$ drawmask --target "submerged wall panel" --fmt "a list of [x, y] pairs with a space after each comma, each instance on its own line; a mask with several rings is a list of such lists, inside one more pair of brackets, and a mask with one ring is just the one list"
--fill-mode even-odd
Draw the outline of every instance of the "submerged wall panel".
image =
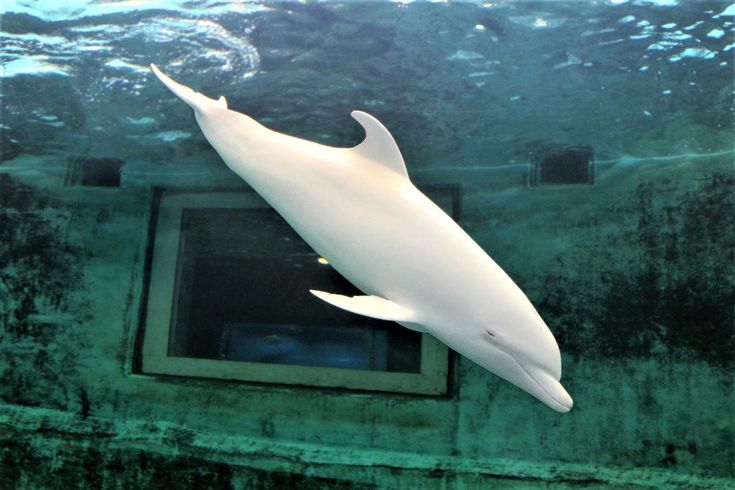
[[[669, 169], [642, 169], [632, 181], [627, 170], [610, 171], [595, 188], [596, 201], [587, 201], [587, 190], [518, 190], [504, 197], [467, 193], [463, 223], [526, 289], [558, 336], [564, 357], [564, 381], [576, 400], [573, 412], [559, 416], [524, 393], [459, 356], [455, 359], [452, 396], [439, 398], [308, 389], [146, 376], [131, 373], [132, 352], [139, 324], [152, 194], [148, 191], [41, 191], [5, 175], [3, 181], [5, 198], [5, 219], [17, 216], [10, 210], [21, 208], [25, 217], [37, 216], [35, 228], [6, 242], [24, 248], [39, 232], [53, 247], [39, 249], [39, 260], [26, 264], [24, 254], [13, 254], [15, 274], [63, 278], [46, 292], [53, 297], [30, 305], [9, 305], [3, 344], [4, 404], [2, 411], [13, 431], [3, 438], [6, 458], [25, 458], [2, 476], [11, 483], [32, 477], [23, 465], [40, 465], [50, 475], [57, 471], [47, 456], [59, 450], [67, 472], [76, 465], [61, 440], [86, 447], [88, 472], [108, 478], [132, 478], [131, 470], [116, 473], [116, 465], [139, 467], [141, 478], [156, 479], [161, 466], [172, 465], [184, 480], [217, 487], [231, 470], [242, 482], [279, 474], [304, 474], [372, 485], [414, 481], [433, 486], [461, 482], [471, 485], [501, 477], [531, 485], [535, 480], [565, 484], [641, 484], [648, 467], [662, 481], [715, 489], [716, 479], [733, 475], [731, 365], [727, 358], [727, 332], [707, 350], [696, 336], [677, 337], [656, 322], [669, 308], [665, 295], [648, 296], [609, 279], [614, 274], [627, 280], [640, 273], [630, 263], [652, 267], [664, 285], [715, 273], [704, 266], [725, 250], [717, 242], [732, 232], [722, 226], [707, 242], [692, 246], [685, 227], [720, 219], [731, 201], [722, 192], [717, 165], [672, 182]], [[220, 447], [228, 437], [254, 438], [262, 447], [306, 444], [316, 454], [356, 451], [361, 455], [354, 463], [346, 456], [327, 471], [297, 455], [285, 461], [257, 460], [253, 451]], [[391, 471], [366, 471], [355, 479], [361, 458], [386, 458]], [[487, 219], [500, 220], [489, 235], [473, 232]], [[402, 469], [395, 453], [422, 463]], [[623, 236], [635, 241], [617, 249], [612, 243]], [[644, 200], [648, 187], [668, 188]], [[675, 262], [658, 255], [679, 249]], [[647, 223], [650, 219], [668, 220], [669, 228]], [[549, 467], [565, 468], [563, 476], [551, 476]], [[110, 438], [118, 449], [110, 457], [106, 447]], [[620, 300], [640, 303], [641, 314]], [[690, 290], [689, 301], [709, 291]], [[595, 477], [601, 467], [611, 468], [604, 478]], [[498, 468], [488, 469], [478, 462], [497, 462]], [[95, 427], [112, 423], [111, 433]], [[123, 437], [128, 422], [137, 428]], [[667, 207], [677, 211], [667, 214], [656, 211]]]

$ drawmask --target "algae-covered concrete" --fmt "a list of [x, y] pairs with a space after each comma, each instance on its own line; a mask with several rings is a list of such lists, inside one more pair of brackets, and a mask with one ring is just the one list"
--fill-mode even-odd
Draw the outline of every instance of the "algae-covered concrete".
[[[138, 373], [136, 362], [148, 274], [155, 187], [249, 190], [225, 168], [195, 127], [190, 113], [147, 75], [131, 70], [112, 77], [101, 61], [69, 77], [14, 76], [2, 86], [8, 98], [0, 179], [0, 488], [663, 488], [726, 488], [735, 485], [735, 375], [734, 172], [730, 99], [733, 87], [730, 69], [704, 59], [669, 60], [674, 55], [614, 41], [640, 22], [688, 26], [703, 19], [701, 42], [714, 50], [718, 41], [705, 35], [724, 21], [704, 12], [723, 10], [717, 2], [673, 9], [598, 6], [581, 16], [578, 2], [540, 9], [507, 4], [498, 9], [466, 5], [283, 5], [241, 16], [233, 13], [178, 27], [183, 38], [242, 34], [257, 54], [230, 61], [253, 72], [241, 80], [202, 65], [199, 80], [182, 66], [175, 75], [213, 95], [225, 94], [232, 108], [249, 112], [274, 128], [332, 144], [355, 144], [361, 136], [347, 114], [355, 106], [377, 114], [395, 134], [415, 183], [461, 185], [461, 225], [518, 282], [554, 332], [563, 354], [563, 381], [576, 403], [570, 414], [559, 414], [460, 356], [453, 355], [448, 396], [431, 397], [160, 377]], [[594, 184], [528, 186], [531, 165], [545, 145], [590, 144], [596, 153]], [[4, 19], [8, 32], [89, 37], [98, 21], [48, 22], [12, 15]], [[119, 186], [81, 186], [73, 174], [83, 163], [123, 159]], [[157, 35], [162, 51], [150, 54], [135, 37], [110, 47], [141, 62], [153, 56], [176, 67], [175, 45], [164, 32]], [[140, 13], [105, 23], [126, 22], [131, 36], [174, 21]], [[549, 22], [549, 30], [540, 29], [527, 10]], [[24, 106], [41, 112], [30, 118]]]

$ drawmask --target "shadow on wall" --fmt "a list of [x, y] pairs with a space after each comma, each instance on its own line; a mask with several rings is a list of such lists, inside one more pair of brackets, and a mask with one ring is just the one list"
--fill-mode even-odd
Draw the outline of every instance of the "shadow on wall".
[[7, 175], [0, 174], [0, 320], [0, 366], [4, 367], [0, 374], [0, 399], [19, 405], [42, 406], [84, 412], [86, 393], [81, 387], [76, 370], [78, 348], [84, 344], [83, 326], [86, 319], [83, 296], [79, 294], [83, 289], [83, 266], [89, 254], [66, 238], [68, 227], [73, 218], [72, 211], [29, 186], [19, 183]]
[[[735, 262], [732, 241], [735, 236], [735, 196], [732, 192], [735, 179], [732, 175], [715, 174], [708, 177], [696, 192], [689, 191], [673, 204], [670, 196], [678, 184], [667, 178], [639, 184], [633, 193], [634, 199], [608, 210], [611, 221], [625, 223], [625, 217], [635, 217], [622, 232], [609, 235], [607, 246], [595, 248], [585, 261], [572, 254], [560, 258], [553, 272], [547, 273], [542, 282], [544, 292], [537, 296], [538, 307], [546, 315], [563, 352], [578, 356], [634, 357], [656, 355], [671, 355], [684, 358], [694, 357], [721, 367], [730, 367], [735, 361], [732, 354], [735, 350], [735, 323], [732, 306], [735, 302], [735, 279], [731, 273], [731, 265]], [[600, 226], [596, 217], [578, 225], [587, 228]]]

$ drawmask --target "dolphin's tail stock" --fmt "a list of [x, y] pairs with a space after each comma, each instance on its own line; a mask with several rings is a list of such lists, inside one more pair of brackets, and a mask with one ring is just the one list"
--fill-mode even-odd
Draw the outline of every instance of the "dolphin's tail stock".
[[227, 102], [223, 96], [216, 100], [209, 98], [195, 91], [190, 88], [176, 82], [160, 71], [155, 64], [150, 64], [151, 68], [155, 74], [167, 88], [191, 107], [197, 113], [202, 113], [210, 109], [227, 109]]

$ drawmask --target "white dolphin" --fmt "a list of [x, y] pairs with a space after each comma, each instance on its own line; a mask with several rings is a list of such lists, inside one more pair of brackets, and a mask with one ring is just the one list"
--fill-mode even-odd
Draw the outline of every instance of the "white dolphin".
[[357, 314], [398, 323], [410, 329], [428, 333], [477, 364], [526, 391], [559, 413], [570, 411], [573, 401], [560, 383], [561, 361], [558, 345], [549, 329], [518, 286], [455, 222], [411, 183], [399, 149], [387, 129], [375, 118], [359, 110], [350, 113], [366, 131], [365, 141], [353, 148], [335, 148], [272, 131], [247, 116], [228, 109], [224, 96], [215, 101], [172, 80], [151, 64], [159, 80], [192, 108], [203, 134], [226, 163], [287, 220], [300, 236], [319, 254], [366, 295], [352, 297], [311, 290], [315, 296], [335, 306]]

